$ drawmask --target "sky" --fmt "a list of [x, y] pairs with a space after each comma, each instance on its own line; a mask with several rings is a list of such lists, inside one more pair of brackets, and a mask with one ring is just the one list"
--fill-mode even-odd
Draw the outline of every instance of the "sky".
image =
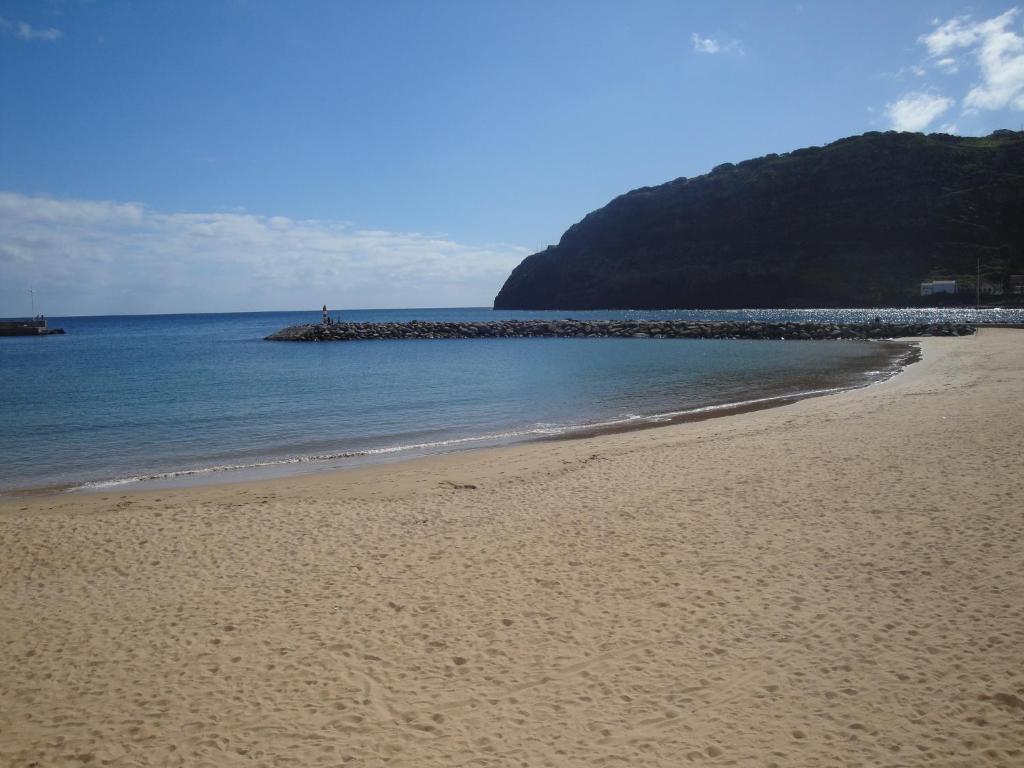
[[0, 317], [28, 314], [30, 287], [47, 315], [278, 310], [490, 305], [508, 272], [525, 256], [556, 242], [572, 223], [630, 189], [706, 172], [718, 164], [825, 143], [871, 130], [940, 131], [974, 136], [1024, 124], [1024, 8], [1005, 2], [761, 2], [445, 0], [339, 2], [247, 0], [0, 0]]

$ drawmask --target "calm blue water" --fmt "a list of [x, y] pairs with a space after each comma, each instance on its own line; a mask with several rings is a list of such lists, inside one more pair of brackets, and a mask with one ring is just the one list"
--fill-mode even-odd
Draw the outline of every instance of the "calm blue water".
[[[517, 339], [402, 341], [314, 344], [264, 342], [263, 336], [287, 325], [318, 320], [318, 312], [51, 318], [51, 325], [65, 327], [67, 336], [0, 339], [0, 491], [70, 486], [198, 471], [185, 477], [231, 480], [245, 475], [211, 468], [266, 466], [320, 468], [394, 455], [476, 446], [559, 433], [580, 425], [614, 422], [727, 403], [862, 383], [889, 364], [892, 351], [879, 344], [847, 342], [783, 342], [614, 339]], [[490, 319], [521, 317], [595, 317], [813, 319], [907, 318], [896, 311], [616, 312], [497, 312], [487, 309], [334, 312], [341, 320]], [[964, 318], [972, 311], [916, 311], [913, 316]]]

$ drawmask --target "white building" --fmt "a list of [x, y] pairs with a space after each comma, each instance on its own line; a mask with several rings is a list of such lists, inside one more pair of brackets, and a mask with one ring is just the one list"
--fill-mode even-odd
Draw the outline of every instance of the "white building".
[[943, 293], [950, 294], [956, 294], [956, 280], [937, 280], [939, 281], [923, 282], [920, 285], [920, 296], [926, 296]]

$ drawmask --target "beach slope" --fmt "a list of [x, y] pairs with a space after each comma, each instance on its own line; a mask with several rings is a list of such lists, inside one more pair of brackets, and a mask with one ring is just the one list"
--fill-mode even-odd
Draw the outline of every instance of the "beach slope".
[[338, 766], [1022, 765], [1024, 754], [1024, 331], [992, 329], [971, 337], [922, 340], [923, 360], [884, 384], [767, 410], [628, 433], [510, 447], [274, 481], [176, 490], [8, 499], [0, 502], [0, 757], [2, 765]]

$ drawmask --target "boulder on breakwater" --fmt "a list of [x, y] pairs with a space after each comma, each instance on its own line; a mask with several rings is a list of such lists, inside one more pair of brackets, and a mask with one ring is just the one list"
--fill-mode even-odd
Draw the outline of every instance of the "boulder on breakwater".
[[358, 323], [308, 324], [287, 327], [265, 338], [274, 341], [356, 341], [410, 339], [533, 338], [542, 337], [581, 338], [686, 338], [709, 339], [791, 339], [814, 340], [851, 339], [888, 339], [900, 337], [957, 336], [973, 334], [976, 328], [968, 324], [944, 323], [857, 323], [841, 324], [821, 322], [781, 323], [734, 321], [562, 320], [528, 319], [470, 322], [413, 321], [401, 323]]

